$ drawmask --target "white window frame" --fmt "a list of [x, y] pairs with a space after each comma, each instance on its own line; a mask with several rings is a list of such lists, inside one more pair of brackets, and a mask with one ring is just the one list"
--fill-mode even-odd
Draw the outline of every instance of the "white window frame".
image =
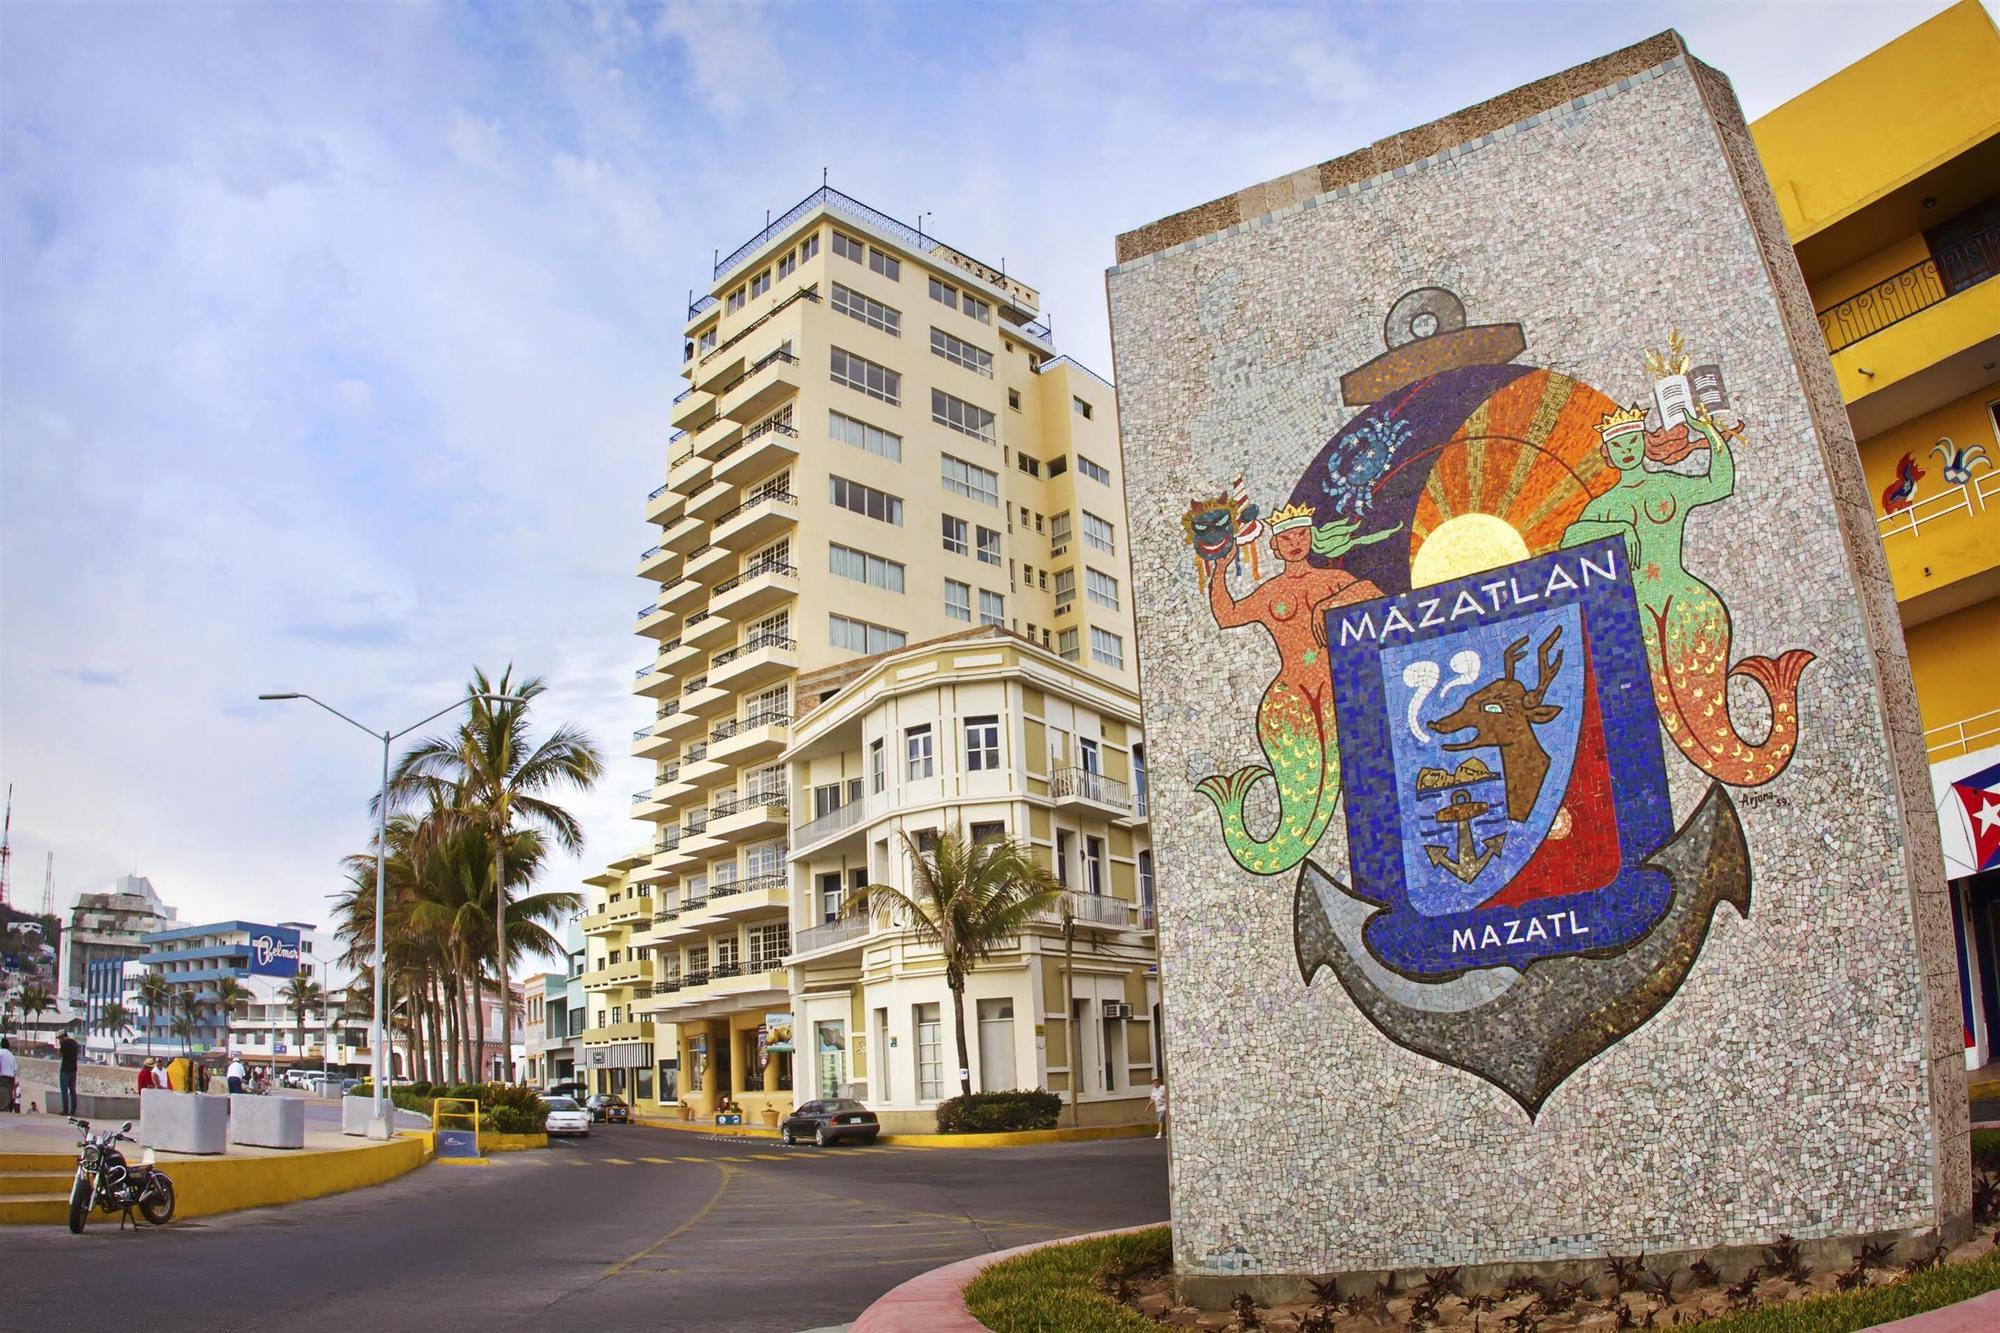
[[1093, 568], [1085, 567], [1086, 597], [1092, 602], [1115, 611], [1121, 609], [1119, 584], [1116, 578]]
[[945, 578], [944, 583], [944, 612], [947, 618], [970, 623], [973, 618], [972, 612], [971, 585], [961, 581]]
[[1000, 506], [998, 473], [947, 453], [941, 453], [941, 485], [947, 491], [995, 508]]
[[957, 432], [992, 444], [995, 439], [994, 427], [995, 417], [993, 413], [934, 387], [931, 393], [933, 421]]
[[934, 731], [929, 723], [904, 728], [906, 781], [926, 780], [935, 776]]
[[1119, 669], [1125, 666], [1122, 637], [1100, 627], [1091, 626], [1091, 654], [1093, 662]]
[[830, 353], [830, 377], [833, 382], [892, 405], [900, 405], [901, 373], [834, 345]]
[[901, 497], [835, 474], [829, 474], [829, 499], [830, 503], [851, 513], [895, 526], [902, 526], [904, 513], [904, 502]]
[[997, 771], [1000, 767], [1000, 723], [997, 715], [981, 715], [965, 718], [963, 725], [965, 756], [966, 771]]
[[979, 592], [979, 623], [983, 625], [1005, 626], [1005, 595], [982, 588]]
[[833, 409], [829, 409], [829, 436], [835, 440], [896, 463], [901, 463], [903, 441], [901, 436]]
[[970, 526], [967, 521], [947, 513], [941, 516], [941, 530], [943, 547], [948, 552], [961, 556], [969, 554], [971, 548], [969, 541]]
[[837, 282], [832, 285], [831, 309], [894, 337], [900, 337], [900, 311]]
[[1088, 511], [1083, 511], [1082, 516], [1083, 539], [1086, 545], [1107, 554], [1116, 554], [1115, 528], [1112, 523]]
[[949, 362], [990, 379], [993, 377], [991, 353], [932, 325], [930, 347], [933, 354]]

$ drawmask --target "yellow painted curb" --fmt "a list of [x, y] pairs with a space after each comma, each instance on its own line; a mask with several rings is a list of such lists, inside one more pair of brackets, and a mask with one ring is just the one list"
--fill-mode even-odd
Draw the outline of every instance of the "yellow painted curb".
[[1135, 1124], [1005, 1132], [956, 1134], [901, 1134], [880, 1136], [875, 1142], [892, 1146], [934, 1148], [1002, 1148], [1135, 1137], [1152, 1137], [1146, 1132], [1157, 1128], [1151, 1124]]
[[449, 1166], [490, 1165], [490, 1160], [485, 1157], [470, 1158], [450, 1157], [436, 1158], [438, 1165]]
[[633, 1123], [641, 1127], [718, 1135], [776, 1140], [779, 1136], [778, 1129], [759, 1126], [717, 1126], [710, 1124], [679, 1121], [669, 1121], [635, 1117]]
[[479, 1147], [486, 1152], [507, 1152], [548, 1148], [548, 1139], [546, 1132], [512, 1134], [484, 1133], [479, 1134]]
[[[422, 1135], [404, 1134], [393, 1140], [337, 1149], [305, 1149], [287, 1153], [255, 1156], [175, 1159], [161, 1164], [175, 1181], [177, 1218], [203, 1217], [250, 1208], [295, 1202], [386, 1182], [408, 1173], [431, 1158], [426, 1140]], [[66, 1165], [73, 1170], [75, 1159], [66, 1159]], [[20, 1221], [46, 1220], [21, 1216]]]

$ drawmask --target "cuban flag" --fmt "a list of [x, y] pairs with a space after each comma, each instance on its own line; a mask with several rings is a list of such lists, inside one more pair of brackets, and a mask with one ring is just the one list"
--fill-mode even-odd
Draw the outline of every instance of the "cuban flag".
[[1952, 782], [1951, 789], [1960, 804], [1967, 823], [1975, 870], [1984, 872], [2000, 866], [2000, 764], [1996, 764]]

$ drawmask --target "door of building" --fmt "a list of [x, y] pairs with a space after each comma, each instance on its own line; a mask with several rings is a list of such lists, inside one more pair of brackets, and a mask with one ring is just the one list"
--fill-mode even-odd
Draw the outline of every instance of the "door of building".
[[915, 1054], [919, 1100], [939, 1100], [942, 1096], [942, 1039], [939, 1003], [928, 1003], [915, 1006]]
[[1017, 1085], [1014, 1046], [1013, 1002], [1011, 998], [979, 999], [977, 1006], [981, 1090], [989, 1092], [1013, 1090]]

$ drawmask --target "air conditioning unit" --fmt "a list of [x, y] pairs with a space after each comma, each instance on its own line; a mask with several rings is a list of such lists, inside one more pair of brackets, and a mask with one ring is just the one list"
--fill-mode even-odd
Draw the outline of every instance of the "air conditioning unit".
[[1052, 546], [1050, 553], [1051, 559], [1056, 558], [1065, 554], [1067, 550], [1067, 544]]
[[1112, 1001], [1103, 1003], [1103, 1017], [1107, 1019], [1130, 1019], [1132, 1012], [1131, 1007], [1128, 1003]]

